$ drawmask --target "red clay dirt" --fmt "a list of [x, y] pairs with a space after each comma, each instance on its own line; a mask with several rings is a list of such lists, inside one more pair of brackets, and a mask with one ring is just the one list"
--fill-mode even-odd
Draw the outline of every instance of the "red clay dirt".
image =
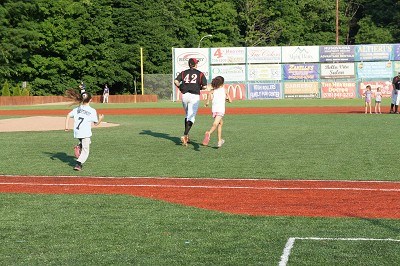
[[306, 181], [298, 180], [294, 181], [272, 180], [216, 179], [162, 178], [126, 178], [62, 177], [12, 176], [0, 176], [0, 192], [5, 193], [75, 194], [123, 194], [155, 199], [178, 204], [229, 213], [262, 216], [293, 216], [328, 217], [385, 218], [400, 219], [400, 182]]
[[[48, 177], [26, 176], [0, 176], [0, 192], [5, 193], [77, 194], [124, 194], [160, 200], [183, 205], [229, 213], [263, 216], [290, 216], [381, 218], [400, 219], [400, 182], [375, 182], [339, 181], [310, 181], [223, 179], [155, 178], [109, 178], [87, 177]], [[317, 113], [321, 114], [330, 113], [363, 113], [363, 107], [318, 107], [314, 108], [306, 107], [292, 108], [231, 108], [227, 110], [227, 114], [274, 114], [279, 113], [306, 114]], [[106, 109], [98, 112], [110, 115], [134, 114], [141, 115], [159, 115], [182, 114], [182, 109], [147, 108], [149, 109]], [[10, 111], [0, 110], [0, 115], [65, 115], [67, 110], [16, 110]], [[208, 109], [200, 109], [200, 113], [210, 114]]]

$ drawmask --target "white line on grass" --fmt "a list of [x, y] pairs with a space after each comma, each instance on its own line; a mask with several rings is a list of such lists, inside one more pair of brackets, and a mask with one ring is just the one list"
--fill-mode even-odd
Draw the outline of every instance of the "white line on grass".
[[241, 186], [217, 186], [203, 185], [172, 185], [150, 184], [101, 184], [79, 183], [45, 183], [23, 182], [0, 182], [0, 185], [29, 186], [65, 186], [88, 187], [145, 187], [168, 188], [184, 188], [217, 189], [227, 189], [266, 190], [324, 190], [347, 191], [369, 191], [392, 192], [400, 192], [400, 189], [393, 189], [371, 188], [334, 188], [296, 187], [263, 187]]
[[118, 177], [108, 176], [73, 176], [67, 175], [53, 176], [39, 175], [41, 176], [27, 175], [4, 175], [0, 174], [0, 177], [14, 177], [41, 178], [53, 178], [57, 177], [66, 178], [72, 178], [103, 179], [147, 179], [172, 180], [196, 180], [228, 181], [257, 181], [264, 182], [262, 181], [275, 182], [297, 182], [306, 183], [310, 182], [312, 183], [316, 182], [329, 183], [333, 182], [334, 183], [377, 183], [400, 184], [400, 181], [371, 180], [328, 180], [310, 179], [306, 180], [296, 179], [266, 179], [244, 178], [205, 178], [175, 177], [150, 177], [130, 176], [126, 177], [122, 176]]
[[332, 241], [385, 241], [396, 242], [400, 242], [400, 240], [396, 239], [387, 238], [387, 239], [364, 238], [329, 238], [309, 237], [293, 237], [289, 238], [282, 253], [280, 263], [279, 261], [279, 266], [286, 266], [288, 262], [290, 254], [296, 240], [310, 240], [321, 241], [325, 240]]

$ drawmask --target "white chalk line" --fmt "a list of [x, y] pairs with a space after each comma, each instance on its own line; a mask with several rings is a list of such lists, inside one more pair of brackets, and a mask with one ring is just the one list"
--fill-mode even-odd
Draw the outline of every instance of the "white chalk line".
[[117, 177], [109, 176], [73, 176], [67, 175], [53, 176], [39, 175], [41, 176], [27, 175], [8, 175], [0, 174], [0, 177], [19, 178], [23, 177], [28, 178], [53, 178], [57, 177], [64, 178], [77, 178], [84, 179], [82, 178], [93, 179], [120, 179], [133, 180], [137, 179], [156, 180], [178, 180], [215, 181], [227, 181], [231, 182], [244, 181], [250, 181], [265, 182], [263, 181], [272, 182], [290, 182], [313, 183], [317, 182], [326, 183], [362, 183], [367, 184], [371, 183], [392, 184], [400, 184], [400, 181], [371, 180], [332, 180], [310, 179], [266, 179], [244, 178], [203, 178], [181, 177], [162, 177], [156, 176], [152, 177], [140, 176], [121, 176]]
[[263, 187], [241, 186], [221, 186], [199, 185], [173, 185], [151, 184], [101, 184], [79, 183], [45, 183], [23, 182], [0, 182], [0, 185], [25, 186], [51, 186], [56, 187], [60, 186], [83, 187], [141, 187], [169, 188], [179, 188], [218, 189], [235, 189], [258, 190], [318, 190], [351, 191], [365, 191], [388, 192], [400, 192], [400, 189], [369, 188], [361, 188], [345, 187], [341, 188], [321, 187]]
[[288, 262], [291, 251], [294, 245], [296, 240], [305, 240], [324, 241], [381, 241], [396, 242], [400, 242], [400, 239], [396, 239], [388, 238], [384, 239], [368, 238], [329, 238], [309, 237], [290, 237], [287, 242], [283, 251], [280, 262], [279, 261], [279, 266], [286, 266]]

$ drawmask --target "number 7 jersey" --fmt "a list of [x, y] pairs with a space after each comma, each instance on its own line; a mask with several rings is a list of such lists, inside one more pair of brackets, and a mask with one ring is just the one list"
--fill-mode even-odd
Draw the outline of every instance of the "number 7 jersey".
[[74, 138], [88, 138], [92, 136], [92, 123], [98, 123], [98, 120], [97, 111], [93, 108], [88, 105], [80, 105], [72, 110], [69, 114], [69, 118], [70, 117], [74, 119]]

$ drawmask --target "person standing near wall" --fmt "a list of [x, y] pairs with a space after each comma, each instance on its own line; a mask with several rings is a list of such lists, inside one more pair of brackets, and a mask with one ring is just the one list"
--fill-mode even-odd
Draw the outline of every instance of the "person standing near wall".
[[377, 114], [381, 114], [381, 108], [382, 94], [381, 89], [382, 88], [378, 87], [376, 92], [375, 95], [375, 113]]
[[365, 114], [367, 114], [368, 113], [368, 109], [369, 107], [369, 112], [371, 115], [372, 113], [372, 108], [371, 104], [372, 100], [372, 93], [371, 86], [367, 84], [366, 89], [363, 95], [365, 98]]
[[[400, 72], [398, 72], [398, 75], [394, 77], [392, 81], [392, 85], [393, 85], [391, 98], [392, 100], [391, 102], [390, 113], [394, 113], [398, 114], [398, 108], [400, 100], [399, 94], [400, 86]], [[394, 106], [394, 110], [393, 112], [393, 108]]]
[[207, 89], [207, 80], [203, 72], [202, 72], [197, 69], [198, 64], [198, 60], [195, 58], [189, 58], [188, 64], [190, 68], [179, 73], [175, 79], [174, 83], [179, 89], [182, 94], [182, 104], [185, 111], [185, 127], [183, 136], [181, 138], [182, 145], [187, 146], [189, 139], [189, 133], [193, 124], [194, 124], [196, 115], [199, 107], [200, 99], [200, 91], [206, 89]]
[[106, 83], [104, 88], [103, 95], [103, 103], [109, 103], [109, 89]]

